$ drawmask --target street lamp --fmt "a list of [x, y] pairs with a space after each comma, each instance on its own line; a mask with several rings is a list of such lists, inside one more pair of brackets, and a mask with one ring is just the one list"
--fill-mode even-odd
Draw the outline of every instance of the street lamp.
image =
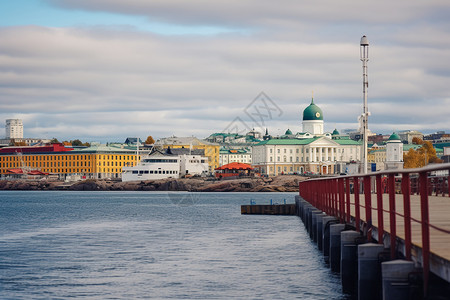
[[369, 52], [369, 43], [367, 38], [364, 34], [361, 39], [360, 44], [360, 60], [362, 61], [363, 67], [363, 112], [362, 117], [363, 133], [363, 138], [364, 140], [362, 157], [363, 161], [363, 174], [367, 173], [368, 164], [367, 160], [368, 140], [367, 132], [368, 130], [368, 116], [369, 116], [367, 100], [368, 80], [367, 67], [367, 63], [369, 59], [368, 50]]

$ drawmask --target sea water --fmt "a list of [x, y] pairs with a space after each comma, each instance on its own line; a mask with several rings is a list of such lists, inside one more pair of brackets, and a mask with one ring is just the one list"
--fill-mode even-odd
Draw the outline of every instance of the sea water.
[[320, 253], [310, 239], [299, 218], [295, 216], [240, 215], [240, 205], [254, 202], [258, 204], [281, 203], [293, 203], [295, 194], [289, 193], [196, 193], [174, 192], [80, 192], [58, 191], [0, 191], [0, 299], [7, 299], [272, 299], [347, 299], [342, 295], [339, 277], [327, 268]]

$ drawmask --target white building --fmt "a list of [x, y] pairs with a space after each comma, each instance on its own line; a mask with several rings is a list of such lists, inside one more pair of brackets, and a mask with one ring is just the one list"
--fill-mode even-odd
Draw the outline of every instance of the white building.
[[220, 166], [221, 166], [234, 162], [238, 162], [242, 163], [251, 164], [252, 162], [252, 148], [241, 148], [237, 149], [221, 149], [219, 155], [219, 162]]
[[6, 120], [5, 131], [5, 135], [6, 139], [23, 139], [23, 123], [21, 119], [8, 119]]
[[400, 137], [395, 133], [393, 133], [388, 140], [386, 144], [386, 154], [385, 169], [388, 170], [399, 169], [403, 169], [403, 144]]
[[347, 165], [361, 160], [361, 142], [352, 140], [347, 136], [340, 136], [336, 129], [332, 134], [324, 133], [324, 126], [322, 110], [311, 100], [311, 104], [303, 111], [303, 133], [293, 136], [290, 130], [287, 130], [285, 135], [278, 139], [268, 139], [252, 147], [252, 165], [258, 173], [273, 175], [309, 172], [319, 174], [338, 174], [346, 171]]

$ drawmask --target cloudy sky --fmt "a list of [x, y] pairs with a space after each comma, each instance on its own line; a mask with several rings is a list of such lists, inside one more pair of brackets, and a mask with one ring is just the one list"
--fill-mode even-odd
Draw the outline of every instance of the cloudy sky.
[[321, 1], [221, 0], [15, 0], [0, 2], [0, 121], [11, 118], [23, 118], [25, 137], [56, 138], [61, 140], [80, 139], [84, 141], [122, 141], [129, 136], [196, 136], [202, 138], [214, 132], [239, 131], [254, 127], [268, 127], [271, 134], [276, 135], [286, 130], [301, 131], [302, 110], [310, 103], [313, 91], [315, 103], [323, 109], [326, 131], [358, 128], [357, 119], [362, 111], [362, 67], [359, 43], [362, 35], [367, 35], [370, 45], [368, 70], [369, 76], [369, 128], [378, 134], [413, 128], [426, 133], [450, 129], [450, 2], [446, 0], [399, 0], [395, 1], [325, 0]]

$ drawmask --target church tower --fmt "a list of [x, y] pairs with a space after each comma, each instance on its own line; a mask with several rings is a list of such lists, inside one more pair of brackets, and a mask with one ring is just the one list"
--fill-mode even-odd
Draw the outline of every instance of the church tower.
[[314, 104], [314, 101], [312, 97], [311, 103], [303, 112], [303, 122], [302, 124], [304, 133], [308, 132], [312, 134], [313, 135], [323, 135], [324, 129], [324, 124], [322, 111], [318, 106]]

